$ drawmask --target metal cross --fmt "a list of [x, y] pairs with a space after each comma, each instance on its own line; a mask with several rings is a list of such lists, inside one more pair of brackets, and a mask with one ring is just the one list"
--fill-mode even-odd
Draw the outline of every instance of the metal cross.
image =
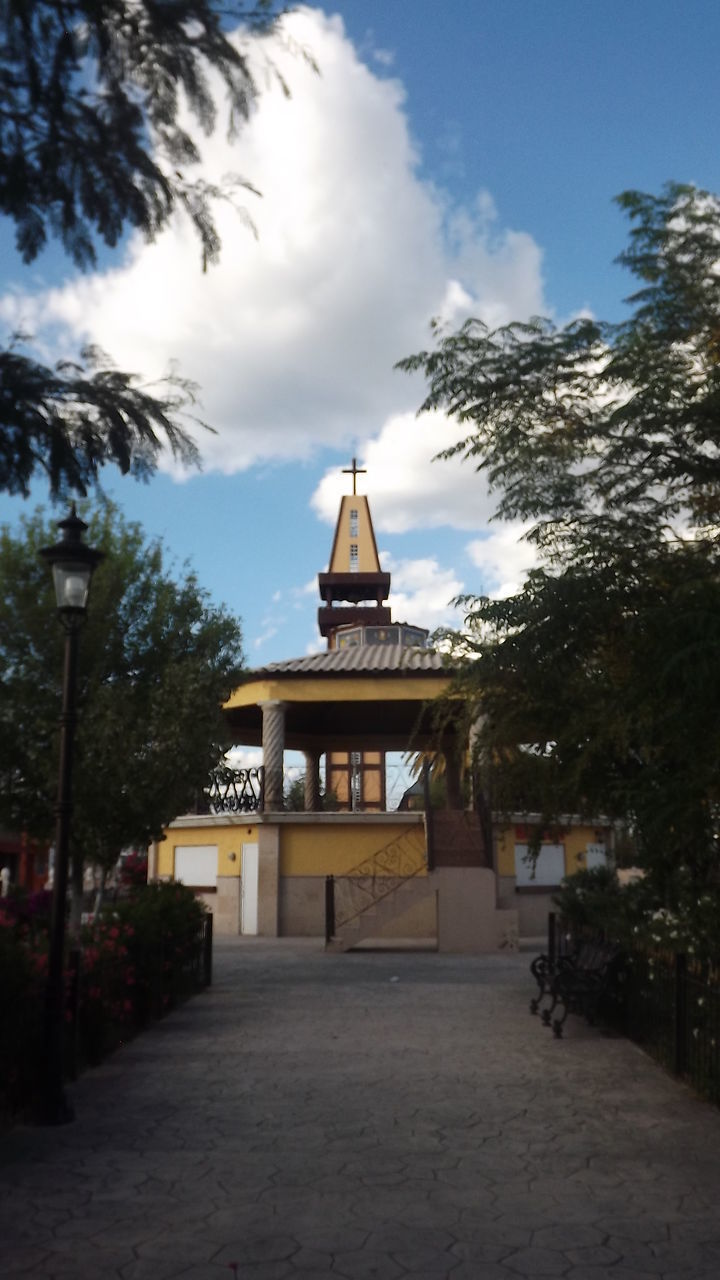
[[353, 478], [353, 496], [356, 496], [356, 480], [357, 474], [366, 474], [366, 469], [357, 467], [356, 459], [353, 456], [352, 460], [352, 464], [351, 468], [343, 469], [343, 474], [352, 474]]

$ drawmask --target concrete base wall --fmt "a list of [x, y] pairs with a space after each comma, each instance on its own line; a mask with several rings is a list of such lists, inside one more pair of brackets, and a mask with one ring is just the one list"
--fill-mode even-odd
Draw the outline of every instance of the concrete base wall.
[[[325, 931], [325, 877], [280, 877], [279, 928], [280, 936], [323, 936]], [[436, 908], [434, 896], [413, 904], [384, 925], [378, 925], [376, 937], [424, 939], [436, 936], [437, 928]]]
[[498, 877], [498, 902], [501, 907], [517, 910], [520, 937], [535, 937], [547, 935], [548, 912], [555, 910], [552, 900], [555, 890], [551, 888], [546, 891], [530, 891], [516, 890], [514, 877]]
[[442, 867], [433, 874], [438, 886], [438, 951], [472, 953], [495, 952], [504, 948], [516, 949], [518, 940], [518, 918], [516, 910], [496, 908], [496, 874], [488, 868], [456, 868]]
[[217, 892], [214, 896], [215, 900], [212, 910], [214, 916], [213, 927], [216, 934], [236, 936], [240, 931], [241, 907], [240, 878], [236, 876], [228, 877], [218, 876], [217, 883]]
[[311, 936], [322, 937], [325, 933], [325, 877], [290, 877], [282, 876], [279, 883], [279, 935], [285, 937]]
[[405, 911], [399, 914], [378, 929], [376, 936], [380, 938], [407, 939], [429, 939], [437, 936], [437, 894], [432, 894], [422, 900], [415, 903]]

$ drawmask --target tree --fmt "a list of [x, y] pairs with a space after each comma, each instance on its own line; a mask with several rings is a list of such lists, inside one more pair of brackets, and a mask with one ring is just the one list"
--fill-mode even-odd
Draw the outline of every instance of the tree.
[[476, 320], [452, 335], [439, 334], [437, 348], [403, 361], [404, 368], [423, 368], [431, 383], [424, 407], [444, 407], [462, 423], [462, 439], [444, 455], [463, 453], [499, 492], [498, 516], [530, 519], [544, 565], [531, 573], [522, 592], [508, 600], [468, 599], [468, 634], [455, 640], [460, 662], [456, 690], [482, 720], [478, 740], [481, 770], [496, 807], [538, 809], [548, 823], [569, 812], [604, 813], [631, 823], [640, 856], [666, 894], [682, 865], [699, 885], [717, 877], [720, 830], [720, 686], [716, 657], [720, 633], [720, 562], [717, 539], [720, 499], [720, 200], [705, 192], [672, 184], [658, 197], [629, 192], [619, 198], [632, 223], [629, 248], [619, 258], [640, 279], [629, 318], [616, 326], [583, 319], [559, 328], [544, 319], [491, 332]]
[[437, 346], [400, 362], [401, 369], [423, 369], [431, 385], [422, 409], [444, 408], [462, 424], [462, 437], [440, 456], [461, 454], [486, 474], [491, 487], [499, 491], [498, 516], [536, 520], [533, 536], [547, 553], [596, 554], [617, 545], [640, 544], [675, 534], [677, 520], [701, 531], [720, 520], [720, 198], [694, 188], [670, 183], [659, 197], [628, 191], [617, 199], [631, 220], [630, 246], [617, 259], [639, 279], [641, 286], [627, 301], [635, 310], [619, 325], [581, 319], [561, 327], [544, 318], [491, 330], [474, 318], [447, 336], [439, 329]]
[[[222, 189], [191, 176], [200, 155], [200, 144], [184, 122], [188, 112], [206, 135], [216, 126], [216, 109], [211, 77], [219, 77], [227, 97], [231, 133], [248, 117], [257, 93], [245, 45], [228, 34], [228, 23], [241, 21], [248, 34], [268, 33], [276, 19], [273, 0], [129, 0], [0, 0], [0, 212], [15, 222], [17, 249], [25, 263], [31, 263], [52, 237], [57, 237], [72, 260], [82, 269], [94, 265], [98, 241], [113, 248], [128, 229], [137, 229], [152, 240], [179, 208], [188, 215], [198, 233], [204, 264], [216, 260], [220, 247], [212, 213], [212, 202], [249, 183], [234, 175]], [[85, 492], [105, 463], [117, 464], [122, 472], [144, 475], [153, 470], [163, 440], [187, 462], [198, 457], [181, 412], [192, 402], [191, 387], [172, 377], [159, 392], [139, 388], [131, 375], [98, 363], [98, 353], [85, 352], [78, 363], [49, 369], [15, 349], [0, 353], [0, 487], [27, 495], [30, 478], [44, 471], [52, 493]]]
[[[206, 783], [209, 770], [219, 761], [225, 736], [220, 706], [232, 689], [241, 661], [240, 624], [222, 608], [213, 607], [192, 573], [185, 569], [177, 580], [165, 566], [160, 543], [145, 543], [140, 526], [125, 522], [111, 503], [90, 512], [87, 540], [106, 554], [93, 579], [91, 602], [79, 645], [78, 716], [74, 781], [73, 860], [76, 888], [84, 861], [111, 867], [124, 847], [148, 844], [176, 814], [188, 810]], [[21, 534], [0, 531], [0, 824], [50, 838], [56, 782], [58, 691], [61, 681], [62, 645], [50, 576], [37, 552], [56, 540], [57, 528], [40, 513], [23, 520]]]

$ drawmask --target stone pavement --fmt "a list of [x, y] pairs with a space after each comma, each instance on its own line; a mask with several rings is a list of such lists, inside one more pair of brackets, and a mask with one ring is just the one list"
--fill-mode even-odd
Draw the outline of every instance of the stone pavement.
[[666, 1076], [632, 1045], [572, 1021], [565, 1041], [557, 1042], [526, 1010], [532, 988], [527, 955], [467, 958], [403, 952], [324, 956], [317, 942], [235, 940], [217, 945], [215, 986], [80, 1080], [72, 1091], [78, 1119], [62, 1129], [19, 1129], [3, 1136], [0, 1169], [0, 1274], [4, 1280], [109, 1280], [321, 1280], [394, 1280], [506, 1280], [560, 1276], [575, 1280], [717, 1280], [720, 1274], [720, 1114]]

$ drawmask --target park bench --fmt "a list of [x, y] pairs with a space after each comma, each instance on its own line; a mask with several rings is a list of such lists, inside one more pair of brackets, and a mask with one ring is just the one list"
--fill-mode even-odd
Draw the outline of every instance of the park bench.
[[[564, 1024], [569, 1013], [580, 1013], [590, 1024], [594, 1023], [600, 1001], [610, 989], [620, 966], [622, 955], [619, 946], [601, 941], [581, 942], [576, 951], [553, 959], [548, 954], [535, 957], [530, 967], [539, 987], [539, 995], [531, 1001], [530, 1008], [533, 1013], [541, 1012], [541, 1020], [545, 1026], [551, 1027], [557, 1039], [562, 1037]], [[540, 1011], [541, 1003], [546, 997], [551, 1003]]]

